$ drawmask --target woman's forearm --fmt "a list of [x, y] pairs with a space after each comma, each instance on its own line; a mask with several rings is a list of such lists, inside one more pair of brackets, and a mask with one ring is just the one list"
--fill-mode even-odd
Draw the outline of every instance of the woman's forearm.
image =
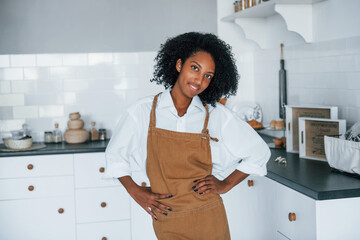
[[249, 176], [249, 174], [247, 174], [238, 170], [233, 171], [228, 177], [223, 180], [223, 181], [226, 185], [226, 192], [228, 192], [230, 190], [235, 186], [245, 179], [245, 178]]

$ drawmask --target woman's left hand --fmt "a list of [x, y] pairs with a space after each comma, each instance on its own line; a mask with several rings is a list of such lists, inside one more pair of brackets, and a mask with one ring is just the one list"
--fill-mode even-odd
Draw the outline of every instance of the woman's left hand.
[[227, 187], [227, 183], [225, 181], [221, 181], [212, 175], [208, 175], [207, 177], [200, 179], [194, 181], [194, 183], [193, 190], [201, 195], [209, 193], [213, 193], [222, 194], [227, 192], [228, 191]]

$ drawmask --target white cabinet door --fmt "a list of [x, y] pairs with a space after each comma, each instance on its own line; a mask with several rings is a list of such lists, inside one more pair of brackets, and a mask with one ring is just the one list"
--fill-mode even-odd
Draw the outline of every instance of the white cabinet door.
[[[274, 209], [276, 209], [276, 213], [277, 231], [281, 232], [285, 236], [290, 239], [295, 240], [302, 240], [304, 239], [309, 240], [316, 239], [316, 204], [315, 200], [308, 197], [279, 183], [276, 183], [276, 187], [275, 204]], [[289, 218], [289, 213], [295, 214], [296, 220], [290, 221]]]
[[130, 207], [129, 196], [123, 186], [119, 186], [117, 187], [100, 188], [88, 189], [80, 189], [76, 190], [76, 211], [77, 223], [84, 223], [106, 221], [113, 221], [126, 219], [130, 219]]
[[97, 223], [77, 224], [77, 240], [100, 240], [104, 239], [111, 240], [131, 240], [130, 221], [129, 220], [125, 221], [103, 222]]
[[0, 200], [18, 199], [31, 198], [56, 197], [61, 196], [74, 196], [74, 185], [72, 176], [64, 176], [62, 177], [53, 177], [31, 178], [5, 179], [0, 180]]
[[102, 179], [105, 169], [105, 153], [88, 153], [84, 154], [75, 154], [74, 157], [75, 179], [75, 184], [76, 188], [96, 187], [113, 186], [117, 185], [121, 187], [121, 183], [119, 181], [105, 180]]
[[35, 177], [52, 176], [73, 175], [73, 154], [65, 154], [63, 155], [51, 155], [33, 156], [11, 157], [0, 158], [0, 178], [12, 178]]
[[73, 197], [62, 197], [60, 198], [54, 198], [34, 199], [22, 200], [0, 201], [0, 239], [3, 240], [64, 240], [75, 240], [75, 225], [74, 202]]
[[225, 206], [229, 223], [231, 238], [235, 240], [240, 239], [253, 239], [260, 240], [275, 239], [275, 232], [272, 228], [274, 224], [273, 217], [274, 216], [273, 211], [272, 202], [273, 192], [271, 188], [272, 181], [264, 177], [249, 176], [249, 177], [222, 196]]
[[[152, 217], [141, 207], [132, 199], [131, 200], [131, 224], [132, 228], [131, 230], [132, 240], [155, 240], [157, 239], [153, 229], [152, 222]], [[149, 182], [147, 177], [144, 173], [140, 172], [133, 172], [132, 177], [135, 182], [139, 185], [143, 182], [148, 186], [149, 186]]]

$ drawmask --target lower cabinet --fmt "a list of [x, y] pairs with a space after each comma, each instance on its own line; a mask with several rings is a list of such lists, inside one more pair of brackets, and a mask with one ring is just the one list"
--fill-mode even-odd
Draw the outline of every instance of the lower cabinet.
[[27, 199], [17, 200], [12, 200], [0, 201], [0, 240], [18, 240], [22, 239], [31, 240], [75, 240], [75, 222], [74, 197], [57, 197], [55, 198]]
[[77, 224], [77, 240], [127, 240], [131, 239], [131, 225], [129, 220], [125, 220], [123, 221], [119, 221], [105, 222], [95, 223]]

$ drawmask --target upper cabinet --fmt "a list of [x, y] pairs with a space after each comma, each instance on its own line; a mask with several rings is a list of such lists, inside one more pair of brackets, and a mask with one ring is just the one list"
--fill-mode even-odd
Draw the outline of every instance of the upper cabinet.
[[260, 4], [243, 10], [225, 17], [220, 20], [224, 22], [233, 22], [241, 27], [245, 34], [246, 38], [256, 41], [262, 49], [266, 47], [266, 28], [267, 18], [277, 14], [281, 15], [286, 23], [288, 31], [292, 31], [301, 35], [307, 43], [311, 43], [313, 40], [313, 18], [312, 16], [313, 4], [325, 1], [327, 0], [271, 0], [267, 2], [263, 2]]

